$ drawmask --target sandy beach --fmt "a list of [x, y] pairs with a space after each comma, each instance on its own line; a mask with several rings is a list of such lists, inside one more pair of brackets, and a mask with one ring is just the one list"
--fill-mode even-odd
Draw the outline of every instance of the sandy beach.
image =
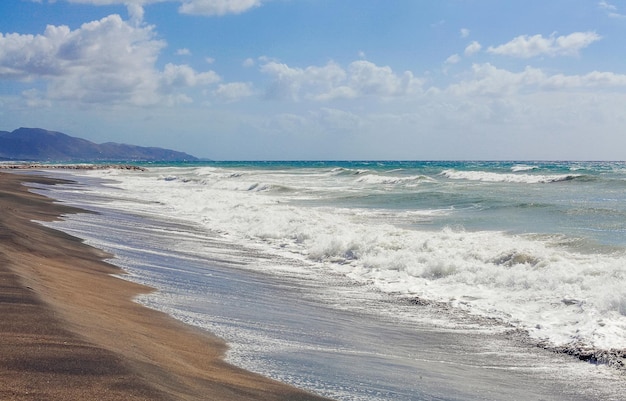
[[132, 301], [132, 297], [152, 289], [111, 276], [124, 272], [103, 260], [107, 255], [71, 236], [42, 226], [31, 221], [51, 221], [64, 214], [81, 211], [54, 203], [51, 199], [29, 192], [22, 182], [54, 184], [55, 180], [32, 175], [0, 173], [0, 335], [0, 400], [322, 400], [322, 398], [229, 365], [222, 360], [228, 346], [221, 340], [177, 321], [162, 313], [144, 307]]

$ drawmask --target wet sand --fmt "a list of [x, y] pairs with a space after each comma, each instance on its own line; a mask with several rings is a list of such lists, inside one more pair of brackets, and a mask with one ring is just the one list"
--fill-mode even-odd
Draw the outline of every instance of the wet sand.
[[59, 180], [29, 175], [0, 173], [0, 317], [0, 399], [5, 400], [254, 400], [324, 400], [319, 397], [235, 367], [223, 361], [226, 345], [222, 340], [177, 321], [162, 313], [142, 306], [132, 301], [133, 297], [152, 289], [111, 276], [124, 272], [102, 260], [108, 255], [67, 234], [42, 226], [30, 220], [51, 221], [63, 214], [82, 212], [76, 209], [53, 203], [51, 199], [29, 192], [22, 182], [53, 184]]

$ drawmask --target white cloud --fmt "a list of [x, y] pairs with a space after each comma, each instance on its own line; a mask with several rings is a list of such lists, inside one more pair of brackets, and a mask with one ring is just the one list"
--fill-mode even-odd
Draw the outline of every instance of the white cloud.
[[560, 36], [552, 35], [546, 38], [541, 35], [528, 36], [526, 35], [518, 36], [508, 43], [495, 47], [488, 47], [487, 52], [494, 54], [503, 55], [521, 58], [529, 58], [542, 55], [555, 56], [567, 56], [578, 55], [580, 50], [601, 39], [601, 36], [594, 32], [576, 32], [566, 36]]
[[187, 48], [181, 48], [176, 51], [176, 55], [187, 56], [191, 55], [191, 51]]
[[470, 56], [480, 51], [482, 47], [479, 42], [475, 41], [473, 41], [465, 48], [464, 53], [466, 56]]
[[350, 64], [348, 69], [350, 78], [350, 87], [355, 89], [362, 95], [370, 95], [386, 97], [389, 96], [402, 96], [413, 92], [421, 86], [421, 81], [415, 78], [410, 71], [406, 71], [401, 75], [395, 74], [390, 67], [386, 66], [382, 67], [377, 66], [373, 63], [366, 61], [355, 61]]
[[607, 3], [609, 2], [604, 1], [600, 1], [598, 4], [600, 8], [612, 11], [616, 11], [617, 9], [618, 8], [614, 5]]
[[345, 79], [346, 73], [340, 66], [332, 62], [323, 67], [311, 66], [304, 69], [298, 68], [292, 68], [285, 64], [271, 61], [262, 66], [260, 71], [273, 77], [273, 81], [267, 91], [267, 96], [271, 98], [290, 98], [294, 100], [298, 100], [302, 89], [306, 89], [305, 97], [311, 97], [322, 93], [326, 93]]
[[215, 15], [219, 16], [227, 14], [239, 14], [261, 5], [261, 0], [182, 0], [182, 4], [179, 9], [180, 12], [186, 14], [193, 14], [210, 16]]
[[575, 75], [567, 76], [563, 74], [558, 74], [548, 77], [542, 85], [544, 88], [551, 89], [575, 89], [596, 88], [600, 89], [605, 88], [611, 88], [615, 89], [622, 88], [626, 89], [626, 74], [617, 74], [610, 72], [604, 72], [594, 71], [583, 75]]
[[457, 54], [453, 54], [446, 59], [445, 64], [456, 64], [460, 62], [461, 61], [461, 57]]
[[261, 67], [261, 72], [272, 76], [273, 80], [266, 93], [269, 98], [289, 98], [297, 101], [301, 98], [325, 101], [342, 98], [346, 99], [369, 96], [383, 99], [387, 98], [404, 96], [418, 91], [422, 84], [420, 80], [415, 78], [411, 72], [407, 71], [400, 75], [393, 72], [391, 68], [387, 66], [381, 67], [364, 60], [353, 61], [346, 70], [332, 61], [323, 67], [313, 66], [302, 69], [271, 61]]
[[622, 14], [618, 12], [618, 7], [605, 1], [600, 1], [598, 4], [599, 8], [600, 8], [606, 11], [607, 15], [611, 18], [617, 18], [621, 19], [626, 18], [626, 15]]
[[220, 16], [228, 14], [237, 14], [245, 12], [256, 7], [261, 6], [262, 0], [65, 0], [71, 3], [75, 3], [99, 5], [110, 5], [117, 4], [126, 5], [132, 20], [141, 21], [143, 17], [143, 6], [155, 3], [168, 2], [180, 4], [179, 13], [212, 16]]
[[[149, 4], [163, 2], [172, 0], [63, 0], [67, 2], [79, 4], [89, 4], [98, 6], [115, 5], [123, 5], [127, 7], [129, 17], [133, 24], [137, 25], [143, 21], [144, 13], [144, 6]], [[58, 0], [49, 0], [49, 2], [54, 2]]]
[[155, 104], [178, 93], [180, 99], [187, 98], [177, 90], [198, 85], [209, 85], [219, 81], [217, 74], [211, 71], [198, 73], [189, 67], [168, 64], [163, 72], [155, 68], [156, 59], [166, 43], [157, 39], [152, 26], [135, 26], [123, 20], [117, 15], [111, 15], [100, 20], [86, 23], [76, 30], [71, 30], [66, 26], [48, 26], [42, 35], [0, 34], [0, 79], [8, 79], [26, 82], [38, 81], [48, 85], [45, 95], [48, 99], [75, 101], [86, 103], [127, 103], [139, 105]]
[[232, 82], [234, 83], [220, 84], [214, 92], [216, 96], [226, 102], [234, 102], [251, 96], [254, 94], [253, 87], [251, 83], [238, 82]]
[[200, 85], [206, 85], [219, 82], [221, 79], [215, 72], [211, 71], [199, 73], [187, 65], [175, 65], [168, 62], [161, 76], [162, 82], [164, 83], [164, 87], [172, 88], [179, 87], [192, 87]]
[[23, 80], [45, 79], [50, 82], [48, 96], [56, 98], [82, 98], [88, 101], [96, 101], [103, 98], [140, 97], [142, 92], [154, 90], [153, 81], [156, 72], [152, 67], [160, 50], [165, 46], [164, 42], [154, 39], [153, 27], [134, 27], [126, 23], [116, 14], [99, 20], [84, 24], [78, 29], [72, 31], [66, 26], [48, 26], [43, 35], [23, 35], [13, 34], [0, 37], [0, 78], [15, 78]]
[[158, 2], [158, 0], [145, 0], [147, 1], [141, 0], [65, 0], [70, 3], [87, 4], [100, 5], [127, 4], [139, 5]]
[[138, 3], [126, 3], [129, 16], [132, 22], [136, 25], [138, 25], [143, 21], [144, 13], [143, 5]]
[[465, 97], [485, 96], [495, 98], [511, 97], [522, 94], [552, 91], [573, 91], [604, 90], [622, 92], [626, 89], [626, 74], [617, 74], [610, 72], [600, 72], [596, 71], [582, 75], [568, 75], [560, 74], [548, 75], [540, 69], [527, 67], [522, 72], [512, 72], [504, 69], [500, 69], [490, 64], [474, 64], [472, 70], [473, 74], [472, 78], [449, 86], [445, 91], [455, 96]]
[[474, 64], [472, 67], [473, 76], [471, 80], [467, 80], [459, 83], [450, 85], [446, 91], [456, 96], [489, 96], [504, 97], [518, 92], [521, 87], [538, 84], [546, 78], [541, 70], [529, 67], [519, 73], [515, 73], [503, 69], [499, 69], [488, 63], [484, 64]]
[[466, 28], [462, 28], [460, 31], [460, 37], [463, 38], [467, 38], [469, 36], [470, 32], [470, 30]]
[[254, 59], [252, 58], [247, 58], [247, 59], [243, 61], [242, 66], [248, 68], [254, 66], [256, 63]]
[[359, 97], [359, 93], [356, 89], [349, 86], [337, 86], [339, 87], [334, 87], [323, 93], [318, 94], [312, 98], [318, 101], [329, 101], [337, 99], [354, 99]]

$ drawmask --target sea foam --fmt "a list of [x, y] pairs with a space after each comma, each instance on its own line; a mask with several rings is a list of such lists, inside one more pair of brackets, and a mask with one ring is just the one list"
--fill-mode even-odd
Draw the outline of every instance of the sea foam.
[[[551, 175], [531, 174], [512, 174], [481, 171], [466, 171], [446, 170], [441, 173], [442, 176], [452, 179], [489, 182], [522, 183], [527, 183], [531, 184], [538, 183], [547, 183], [571, 180], [583, 176], [579, 174], [555, 174]], [[515, 171], [528, 171], [523, 169]]]
[[[356, 196], [370, 197], [385, 189], [409, 190], [414, 183], [436, 183], [441, 179], [518, 184], [540, 184], [571, 180], [579, 175], [565, 174], [536, 174], [446, 170], [428, 178], [418, 174], [381, 176], [365, 171], [347, 175], [345, 170], [305, 171], [241, 169], [235, 172], [223, 168], [177, 169], [162, 168], [148, 173], [116, 172], [92, 172], [88, 174], [113, 177], [120, 181], [108, 186], [114, 206], [132, 211], [176, 218], [203, 225], [208, 232], [217, 233], [234, 244], [244, 244], [265, 255], [255, 266], [269, 272], [285, 271], [284, 260], [293, 260], [293, 268], [344, 275], [356, 281], [401, 298], [415, 297], [449, 305], [477, 316], [495, 318], [526, 331], [535, 339], [557, 346], [580, 344], [599, 349], [626, 349], [626, 255], [620, 250], [605, 252], [582, 252], [563, 245], [563, 236], [508, 233], [500, 230], [468, 230], [460, 226], [439, 226], [431, 222], [456, 211], [447, 208], [405, 209], [345, 206], [345, 199]], [[284, 265], [278, 265], [271, 255], [278, 256]]]

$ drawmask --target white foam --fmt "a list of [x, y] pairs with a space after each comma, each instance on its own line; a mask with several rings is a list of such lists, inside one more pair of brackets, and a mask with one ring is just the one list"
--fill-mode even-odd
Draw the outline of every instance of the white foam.
[[442, 172], [441, 175], [450, 179], [489, 182], [524, 183], [532, 184], [556, 182], [570, 180], [582, 176], [578, 174], [557, 174], [547, 175], [496, 173], [485, 171], [459, 171], [450, 169]]
[[534, 170], [538, 168], [537, 166], [528, 165], [524, 164], [517, 164], [511, 167], [511, 171], [516, 172], [525, 171], [529, 171]]
[[[579, 342], [600, 348], [626, 348], [626, 256], [622, 254], [583, 254], [570, 251], [547, 238], [515, 236], [493, 231], [468, 232], [458, 229], [417, 230], [401, 223], [409, 215], [419, 221], [447, 211], [433, 210], [399, 212], [337, 207], [308, 207], [292, 204], [293, 196], [316, 196], [310, 188], [327, 191], [354, 183], [354, 177], [314, 173], [298, 174], [276, 171], [262, 173], [242, 171], [238, 173], [214, 168], [196, 169], [155, 169], [152, 173], [114, 172], [90, 172], [86, 174], [113, 176], [121, 180], [116, 186], [123, 189], [123, 197], [116, 191], [116, 207], [164, 216], [203, 224], [207, 229], [221, 234], [225, 240], [254, 247], [263, 253], [293, 259], [299, 268], [309, 266], [317, 272], [332, 271], [374, 286], [384, 292], [445, 302], [474, 314], [499, 318], [528, 331], [538, 339], [546, 339], [557, 345]], [[503, 182], [541, 183], [564, 179], [571, 176], [554, 175], [504, 174], [447, 170], [442, 174], [448, 178]], [[249, 190], [260, 183], [268, 187], [281, 185], [292, 189], [288, 197], [284, 192]], [[257, 266], [271, 271], [276, 264], [270, 260], [266, 265], [260, 260]], [[134, 203], [131, 198], [152, 202]]]
[[366, 174], [357, 178], [357, 182], [362, 183], [373, 184], [394, 185], [399, 184], [412, 185], [416, 185], [422, 182], [433, 182], [434, 180], [430, 177], [422, 175], [402, 176], [376, 175], [378, 174]]

